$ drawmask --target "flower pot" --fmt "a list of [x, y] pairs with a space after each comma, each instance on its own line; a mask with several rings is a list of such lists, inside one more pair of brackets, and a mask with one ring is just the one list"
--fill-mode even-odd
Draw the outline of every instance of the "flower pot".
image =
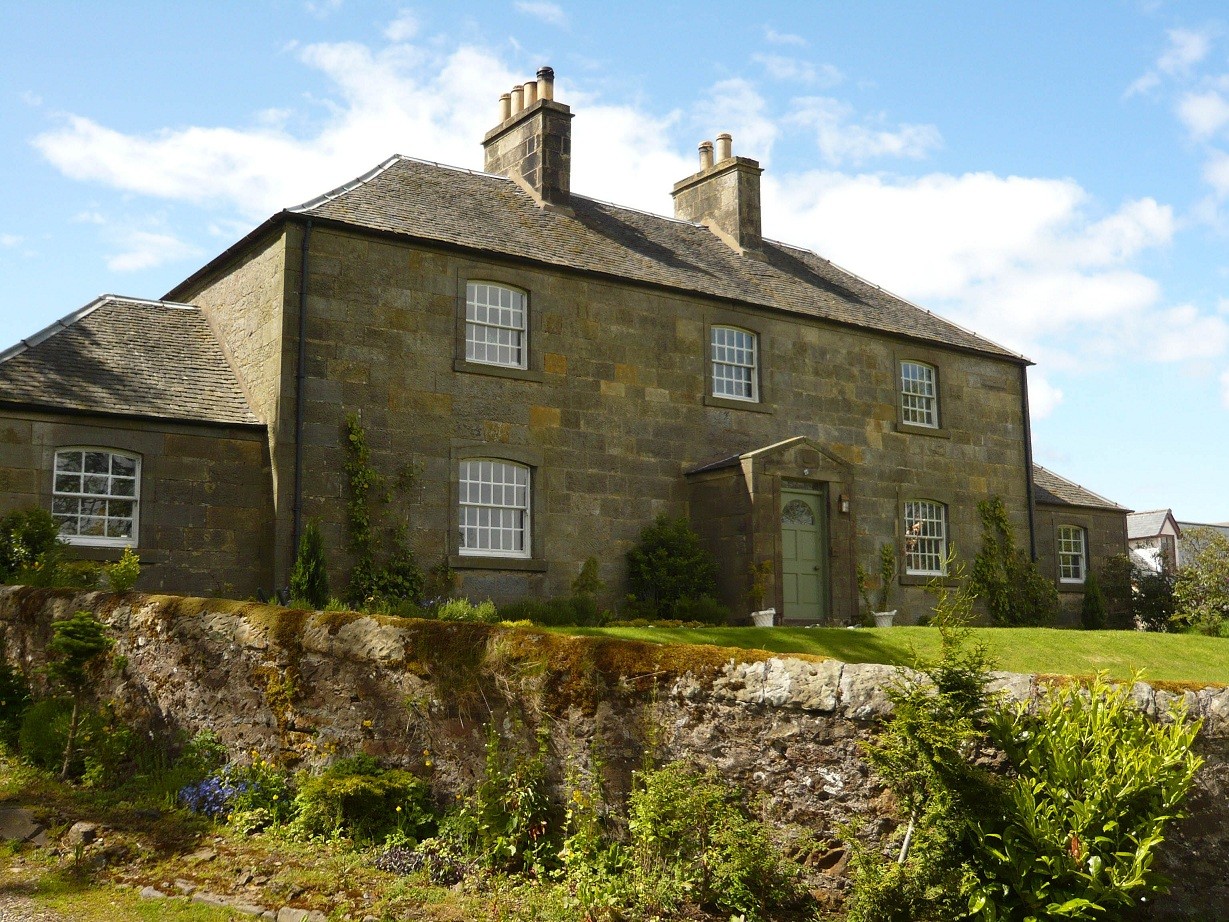
[[776, 611], [774, 607], [759, 611], [750, 613], [755, 627], [774, 627]]
[[892, 627], [895, 615], [897, 610], [882, 612], [874, 612], [873, 615], [876, 627]]

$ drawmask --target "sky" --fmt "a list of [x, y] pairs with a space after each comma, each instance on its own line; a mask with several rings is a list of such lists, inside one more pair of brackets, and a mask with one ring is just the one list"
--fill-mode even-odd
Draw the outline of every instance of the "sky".
[[795, 2], [500, 2], [398, 3], [319, 0], [70, 3], [0, 1], [0, 350], [108, 293], [157, 298], [268, 217], [351, 180], [396, 153], [480, 170], [482, 135], [498, 121], [497, 96], [549, 64], [556, 71], [556, 98], [573, 110], [573, 192], [670, 216], [672, 183], [696, 171], [698, 142], [730, 131], [736, 153], [762, 162], [764, 236], [807, 248], [1028, 358], [1036, 461], [1130, 509], [1172, 508], [1180, 521], [1229, 522], [1229, 219], [1229, 8], [1214, 0], [1102, 0], [1018, 3], [799, 0]]

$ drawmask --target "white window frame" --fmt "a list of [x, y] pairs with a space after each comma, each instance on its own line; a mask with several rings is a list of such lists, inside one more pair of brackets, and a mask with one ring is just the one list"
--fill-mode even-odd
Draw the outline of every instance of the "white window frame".
[[946, 505], [936, 500], [905, 500], [903, 513], [905, 574], [920, 576], [947, 576], [948, 517]]
[[[70, 544], [86, 546], [115, 547], [136, 547], [139, 539], [140, 501], [142, 461], [140, 454], [99, 446], [66, 446], [56, 449], [52, 472], [52, 514], [61, 525], [61, 539]], [[105, 534], [80, 534], [83, 519], [101, 519]], [[90, 464], [89, 455], [106, 455], [106, 472], [85, 470]], [[131, 503], [131, 516], [111, 515], [111, 503]], [[129, 535], [108, 535], [112, 522], [128, 522]], [[117, 470], [116, 458], [131, 462], [133, 474], [129, 475]], [[79, 470], [71, 470], [74, 454], [79, 460]], [[64, 532], [71, 519], [74, 523], [75, 532]], [[130, 484], [131, 495], [124, 492]], [[86, 515], [86, 511], [103, 514]], [[76, 485], [68, 481], [76, 477]], [[93, 467], [99, 466], [95, 457]], [[74, 505], [77, 511], [68, 511]]]
[[528, 354], [528, 297], [525, 291], [503, 284], [481, 280], [471, 280], [466, 282], [465, 357], [466, 362], [516, 369], [526, 369]]
[[937, 383], [937, 373], [934, 366], [913, 360], [901, 360], [899, 364], [899, 404], [902, 423], [906, 425], [937, 429], [939, 425]]
[[478, 457], [462, 459], [458, 467], [458, 553], [463, 556], [501, 557], [526, 559], [532, 557], [532, 469], [527, 465], [501, 458]]
[[759, 402], [759, 391], [758, 334], [750, 330], [730, 325], [713, 325], [710, 329], [710, 348], [712, 397], [750, 402]]
[[1085, 584], [1088, 570], [1087, 547], [1087, 534], [1085, 529], [1076, 525], [1058, 525], [1056, 532], [1056, 544], [1059, 569], [1059, 582], [1065, 584]]

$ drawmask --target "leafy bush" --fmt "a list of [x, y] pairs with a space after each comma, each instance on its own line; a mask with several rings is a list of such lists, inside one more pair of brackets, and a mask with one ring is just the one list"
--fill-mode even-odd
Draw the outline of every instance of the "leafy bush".
[[672, 519], [662, 514], [654, 523], [643, 530], [637, 543], [627, 553], [629, 586], [636, 599], [650, 608], [657, 617], [677, 618], [676, 609], [681, 599], [716, 596], [717, 565], [711, 554], [702, 547], [699, 537], [684, 519]]
[[505, 750], [495, 724], [491, 723], [488, 728], [483, 776], [472, 795], [441, 823], [440, 838], [455, 845], [462, 853], [474, 856], [488, 867], [510, 871], [532, 871], [540, 874], [556, 860], [558, 844], [551, 835], [551, 808], [546, 789], [546, 757], [549, 739], [545, 731], [538, 733], [536, 750], [527, 752], [515, 747]]
[[1176, 602], [1174, 593], [1175, 587], [1175, 575], [1165, 568], [1159, 572], [1145, 571], [1136, 571], [1134, 598], [1134, 618], [1144, 630], [1158, 632], [1168, 632], [1175, 623]]
[[729, 623], [731, 615], [731, 610], [710, 596], [705, 595], [697, 597], [686, 597], [679, 600], [675, 606], [675, 618], [684, 622], [692, 622], [707, 625], [721, 626]]
[[67, 778], [76, 743], [79, 716], [84, 702], [96, 677], [95, 673], [103, 658], [113, 646], [113, 640], [106, 635], [107, 628], [92, 612], [80, 610], [68, 619], [56, 621], [52, 624], [52, 637], [47, 646], [48, 660], [47, 673], [52, 682], [63, 686], [71, 695], [72, 707], [63, 757], [61, 779]]
[[323, 539], [318, 524], [310, 518], [305, 524], [303, 532], [300, 538], [295, 561], [290, 580], [291, 598], [306, 601], [313, 610], [321, 610], [329, 603], [330, 593], [324, 551]]
[[[18, 735], [18, 748], [21, 758], [30, 764], [47, 771], [61, 772], [73, 711], [73, 702], [66, 698], [50, 698], [36, 702], [26, 710]], [[84, 741], [100, 734], [102, 719], [91, 711], [78, 715], [78, 734]], [[69, 776], [78, 777], [85, 769], [84, 755], [74, 747], [69, 766]]]
[[1051, 693], [1035, 713], [1024, 704], [996, 712], [990, 732], [1017, 773], [1006, 785], [1007, 814], [1002, 826], [984, 831], [979, 852], [979, 884], [972, 908], [983, 908], [991, 918], [1118, 918], [1143, 898], [1164, 891], [1166, 882], [1152, 867], [1169, 821], [1182, 815], [1182, 805], [1202, 760], [1190, 750], [1201, 722], [1186, 722], [1181, 711], [1170, 724], [1150, 720], [1132, 700], [1130, 683], [1112, 687], [1100, 675], [1088, 690], [1072, 686]]
[[320, 775], [306, 777], [301, 780], [295, 802], [298, 814], [292, 825], [297, 834], [309, 836], [328, 836], [343, 834], [362, 842], [382, 842], [394, 834], [400, 841], [418, 841], [433, 829], [435, 820], [429, 805], [429, 792], [425, 782], [410, 772], [382, 767], [370, 756], [361, 755], [336, 761]]
[[464, 621], [488, 623], [499, 623], [500, 616], [493, 602], [489, 600], [476, 604], [464, 598], [445, 600], [436, 610], [436, 617], [443, 621]]
[[1059, 605], [1057, 590], [1052, 581], [1044, 577], [1024, 551], [1016, 547], [1012, 528], [1002, 498], [996, 496], [978, 503], [978, 512], [982, 522], [982, 547], [974, 561], [972, 572], [973, 585], [978, 597], [984, 600], [989, 615], [994, 624], [1011, 626], [1048, 625], [1055, 619]]
[[106, 569], [107, 580], [113, 592], [123, 593], [132, 589], [140, 575], [140, 559], [130, 548], [125, 548], [119, 560], [109, 565]]
[[712, 772], [702, 773], [676, 762], [640, 775], [629, 802], [630, 856], [643, 878], [668, 883], [640, 908], [651, 913], [667, 912], [687, 900], [728, 913], [738, 913], [748, 920], [769, 918], [767, 911], [793, 899], [795, 877], [768, 838], [766, 827], [748, 814], [739, 791]]
[[1097, 578], [1095, 572], [1089, 571], [1086, 577], [1080, 615], [1082, 628], [1089, 630], [1103, 629], [1106, 625], [1107, 619], [1107, 603]]
[[[1199, 723], [1186, 723], [1179, 712], [1170, 724], [1150, 720], [1132, 703], [1130, 684], [1111, 689], [1100, 677], [1089, 690], [1070, 686], [1049, 695], [1039, 706], [997, 707], [987, 699], [983, 684], [990, 666], [980, 648], [968, 649], [961, 632], [945, 632], [942, 658], [892, 692], [895, 716], [867, 755], [908, 816], [897, 861], [888, 860], [879, 851], [853, 841], [854, 890], [846, 907], [850, 922], [974, 919], [1009, 920], [1121, 918], [1126, 908], [1161, 890], [1165, 882], [1151, 868], [1167, 822], [1181, 815], [1183, 801], [1201, 760], [1190, 751]], [[1005, 771], [993, 775], [981, 767], [992, 745], [1002, 750]]]
[[22, 674], [13, 668], [7, 661], [0, 659], [0, 742], [10, 747], [16, 746], [23, 717], [31, 702], [29, 685]]
[[1128, 554], [1117, 554], [1106, 559], [1103, 564], [1099, 580], [1106, 605], [1106, 626], [1111, 629], [1122, 630], [1134, 629], [1136, 625], [1134, 582], [1134, 568]]
[[1195, 549], [1189, 560], [1177, 570], [1173, 586], [1173, 594], [1176, 610], [1172, 619], [1179, 624], [1212, 636], [1219, 635], [1229, 613], [1229, 538], [1219, 532], [1196, 528], [1189, 531], [1186, 536], [1189, 544]]
[[62, 546], [59, 537], [59, 526], [50, 513], [38, 506], [12, 511], [0, 519], [0, 583], [25, 583], [33, 585], [52, 585]]

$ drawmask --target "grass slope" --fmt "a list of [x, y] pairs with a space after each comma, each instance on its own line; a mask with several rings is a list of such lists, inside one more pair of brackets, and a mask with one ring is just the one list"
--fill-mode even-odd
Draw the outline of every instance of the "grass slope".
[[[972, 641], [985, 644], [997, 667], [1010, 672], [1086, 676], [1105, 670], [1112, 679], [1130, 679], [1138, 670], [1146, 681], [1197, 686], [1229, 684], [1229, 639], [1190, 634], [1161, 634], [1126, 631], [1084, 631], [1043, 628], [974, 628]], [[888, 629], [798, 628], [688, 628], [614, 627], [553, 629], [570, 634], [613, 637], [663, 644], [708, 644], [726, 647], [766, 650], [784, 654], [803, 654], [855, 663], [913, 664], [917, 658], [934, 658], [939, 652], [940, 634], [935, 628], [897, 627]]]

